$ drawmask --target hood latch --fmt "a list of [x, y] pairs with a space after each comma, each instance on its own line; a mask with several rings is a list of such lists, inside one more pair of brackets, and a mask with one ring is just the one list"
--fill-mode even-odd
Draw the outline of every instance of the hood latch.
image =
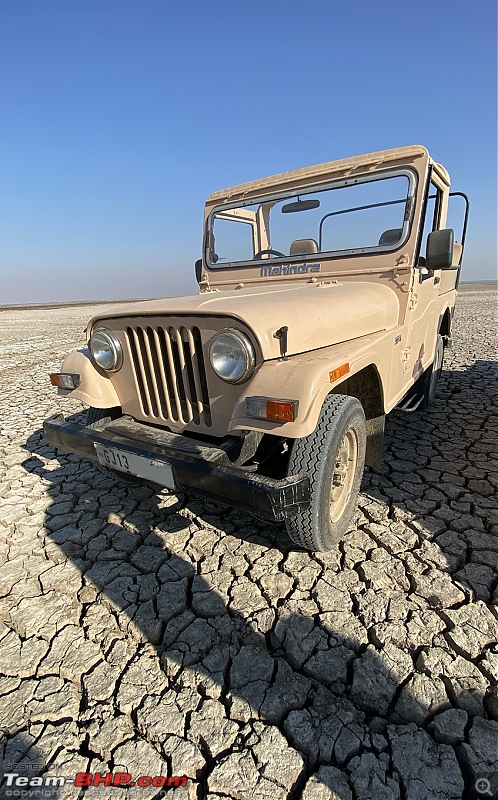
[[280, 346], [280, 354], [283, 359], [287, 359], [286, 355], [288, 347], [288, 326], [281, 326], [273, 335], [273, 337], [279, 340]]

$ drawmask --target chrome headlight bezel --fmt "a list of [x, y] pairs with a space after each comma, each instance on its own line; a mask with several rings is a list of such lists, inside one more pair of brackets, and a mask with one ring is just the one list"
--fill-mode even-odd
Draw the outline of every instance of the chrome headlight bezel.
[[[121, 367], [123, 362], [123, 350], [120, 342], [114, 333], [108, 329], [103, 327], [98, 327], [93, 330], [89, 339], [88, 344], [92, 359], [96, 365], [98, 367], [106, 372], [111, 373], [118, 371]], [[106, 366], [102, 363], [99, 363], [98, 359], [94, 351], [96, 344], [97, 336], [108, 345], [108, 351], [112, 356], [112, 364]], [[94, 347], [92, 347], [92, 339], [94, 343]], [[102, 349], [102, 342], [100, 346]]]
[[[228, 328], [218, 331], [212, 338], [209, 345], [209, 358], [210, 364], [217, 377], [229, 384], [238, 384], [246, 382], [253, 375], [256, 364], [256, 357], [254, 347], [248, 336], [243, 332], [234, 328]], [[227, 375], [222, 372], [215, 364], [216, 355], [215, 349], [223, 337], [230, 339], [240, 347], [241, 361], [241, 371], [234, 377], [230, 377], [233, 373], [233, 371]]]

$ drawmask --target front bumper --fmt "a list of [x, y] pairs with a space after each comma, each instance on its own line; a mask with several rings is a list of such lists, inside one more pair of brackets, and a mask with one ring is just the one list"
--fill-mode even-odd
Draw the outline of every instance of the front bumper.
[[98, 444], [168, 464], [172, 469], [177, 489], [184, 489], [247, 511], [257, 517], [267, 521], [279, 522], [295, 515], [310, 505], [310, 488], [309, 477], [304, 475], [291, 476], [281, 479], [273, 479], [253, 473], [229, 463], [226, 450], [179, 435], [145, 425], [125, 416], [95, 428], [66, 422], [61, 413], [46, 420], [43, 427], [48, 441], [55, 447], [98, 461], [94, 444]]

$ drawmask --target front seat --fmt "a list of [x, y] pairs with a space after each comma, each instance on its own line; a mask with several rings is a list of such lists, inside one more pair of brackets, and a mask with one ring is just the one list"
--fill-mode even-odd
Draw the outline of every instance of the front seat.
[[378, 246], [388, 246], [396, 244], [401, 238], [402, 233], [402, 229], [388, 229], [382, 233], [379, 239]]
[[315, 239], [299, 239], [293, 241], [290, 246], [289, 255], [299, 255], [311, 253], [319, 253], [318, 244]]

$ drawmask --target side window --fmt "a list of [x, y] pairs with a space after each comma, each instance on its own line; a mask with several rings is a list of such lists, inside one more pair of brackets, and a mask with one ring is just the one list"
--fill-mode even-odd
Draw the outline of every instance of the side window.
[[238, 221], [220, 218], [215, 218], [213, 234], [213, 252], [211, 258], [214, 263], [235, 261], [242, 260], [250, 260], [254, 257], [252, 227], [244, 220]]
[[442, 192], [435, 184], [431, 182], [430, 187], [426, 211], [421, 247], [419, 262], [418, 266], [425, 266], [427, 239], [429, 233], [439, 228], [440, 212], [441, 208]]

